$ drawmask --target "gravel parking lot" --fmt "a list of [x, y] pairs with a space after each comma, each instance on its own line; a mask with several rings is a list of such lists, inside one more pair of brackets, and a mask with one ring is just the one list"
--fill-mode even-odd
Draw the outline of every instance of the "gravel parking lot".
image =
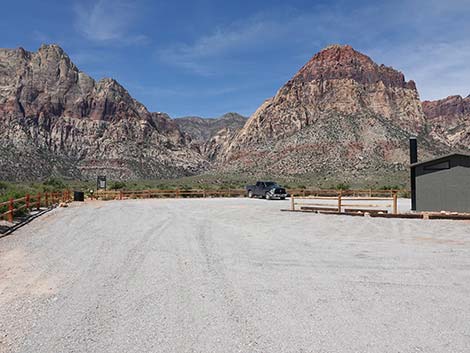
[[280, 208], [289, 208], [289, 201], [270, 201], [251, 199], [172, 199], [93, 202], [52, 211], [10, 235], [0, 239], [0, 352], [224, 352], [387, 352], [470, 353], [470, 223], [463, 221], [437, 221], [381, 219], [280, 212]]

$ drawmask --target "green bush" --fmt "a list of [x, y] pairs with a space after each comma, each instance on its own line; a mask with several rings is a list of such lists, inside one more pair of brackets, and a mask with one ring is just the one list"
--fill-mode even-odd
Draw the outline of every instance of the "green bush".
[[119, 190], [127, 188], [127, 186], [125, 182], [117, 181], [112, 183], [109, 189], [112, 190]]
[[331, 189], [340, 190], [350, 190], [350, 185], [349, 185], [345, 183], [340, 183], [332, 187], [331, 188]]
[[66, 184], [61, 180], [57, 178], [50, 178], [43, 183], [45, 187], [44, 190], [45, 191], [50, 191], [48, 190], [54, 191], [58, 191], [66, 189]]
[[401, 190], [402, 188], [401, 186], [395, 185], [385, 185], [387, 186], [382, 186], [378, 189], [381, 190]]

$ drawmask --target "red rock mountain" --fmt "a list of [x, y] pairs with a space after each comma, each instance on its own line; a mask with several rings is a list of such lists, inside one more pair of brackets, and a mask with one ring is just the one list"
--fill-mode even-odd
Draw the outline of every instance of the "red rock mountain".
[[104, 79], [97, 82], [79, 70], [59, 46], [53, 45], [44, 45], [36, 52], [28, 52], [21, 48], [16, 50], [0, 49], [0, 179], [11, 179], [15, 180], [43, 178], [54, 174], [77, 178], [93, 178], [102, 172], [112, 178], [166, 178], [193, 174], [204, 169], [208, 164], [199, 153], [189, 148], [188, 136], [180, 132], [174, 121], [164, 114], [148, 112], [144, 106], [132, 98], [126, 90], [113, 79]]
[[426, 121], [414, 81], [406, 81], [403, 74], [391, 68], [376, 64], [368, 57], [347, 46], [333, 45], [319, 52], [289, 81], [270, 99], [259, 108], [222, 154], [218, 167], [224, 170], [258, 174], [260, 170], [271, 175], [303, 175], [316, 177], [320, 180], [374, 181], [381, 175], [404, 177], [408, 169], [408, 138], [412, 135], [421, 136], [421, 157], [438, 154], [442, 146], [431, 143], [426, 135]]
[[460, 150], [468, 150], [470, 147], [470, 96], [463, 98], [460, 96], [451, 96], [444, 99], [435, 101], [423, 101], [423, 109], [430, 128], [430, 136], [434, 139], [451, 147], [453, 151]]
[[468, 151], [470, 144], [470, 99], [457, 96], [434, 102], [421, 102], [414, 82], [405, 80], [404, 74], [379, 64], [348, 46], [332, 45], [317, 54], [270, 99], [263, 103], [245, 124], [245, 118], [234, 114], [213, 120], [194, 118], [174, 120], [164, 113], [151, 113], [114, 80], [104, 79], [97, 82], [78, 69], [59, 46], [43, 45], [36, 53], [20, 49], [0, 49], [0, 180], [34, 180], [56, 175], [77, 178], [94, 179], [97, 174], [107, 174], [111, 179], [170, 178], [207, 172], [232, 174], [308, 177], [322, 184], [343, 181], [359, 184], [406, 182], [408, 170], [408, 137], [416, 134], [420, 140], [420, 158], [435, 156], [457, 149]]
[[218, 118], [185, 117], [174, 119], [175, 123], [178, 125], [182, 132], [186, 133], [192, 138], [192, 145], [198, 149], [205, 158], [212, 162], [218, 158], [219, 154], [230, 142], [239, 130], [245, 125], [247, 118], [237, 113], [228, 113]]

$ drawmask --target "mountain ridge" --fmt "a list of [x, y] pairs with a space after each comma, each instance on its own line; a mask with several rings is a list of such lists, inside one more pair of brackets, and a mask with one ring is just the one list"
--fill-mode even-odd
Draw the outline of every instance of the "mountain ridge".
[[145, 179], [174, 178], [205, 173], [285, 176], [309, 175], [322, 180], [375, 180], [381, 175], [394, 175], [405, 181], [408, 169], [408, 136], [415, 135], [420, 138], [420, 157], [427, 158], [455, 150], [468, 151], [470, 143], [470, 97], [452, 96], [436, 101], [421, 101], [415, 83], [393, 68], [376, 64], [372, 59], [349, 46], [331, 45], [316, 54], [249, 118], [231, 112], [217, 118], [185, 117], [173, 119], [166, 113], [149, 112], [143, 104], [134, 99], [124, 87], [111, 77], [97, 81], [78, 69], [62, 48], [56, 45], [42, 45], [35, 53], [22, 49], [0, 49], [0, 180], [34, 180], [56, 175], [79, 179], [95, 178], [97, 174], [105, 174], [114, 179]]
[[421, 138], [421, 155], [431, 156], [446, 148], [445, 144], [433, 144], [426, 134], [426, 120], [415, 83], [404, 79], [404, 75], [398, 71], [375, 63], [368, 57], [349, 46], [333, 45], [314, 55], [272, 98], [263, 103], [220, 155], [219, 167], [228, 172], [235, 170], [255, 174], [259, 171], [266, 171], [274, 175], [313, 175], [326, 180], [336, 177], [342, 180], [358, 179], [375, 180], [379, 174], [396, 173], [405, 176], [408, 168], [408, 137], [415, 134]]
[[50, 175], [58, 175], [75, 178], [90, 178], [101, 172], [117, 179], [176, 177], [195, 174], [206, 168], [208, 164], [200, 154], [189, 147], [187, 135], [183, 134], [168, 116], [152, 114], [139, 102], [132, 98], [125, 88], [113, 79], [107, 78], [97, 81], [79, 70], [62, 49], [56, 45], [42, 45], [37, 52], [28, 52], [21, 48], [0, 50], [0, 115], [0, 138], [2, 142], [2, 152], [7, 151], [0, 160], [0, 178], [8, 180], [14, 178], [20, 180], [44, 178]]

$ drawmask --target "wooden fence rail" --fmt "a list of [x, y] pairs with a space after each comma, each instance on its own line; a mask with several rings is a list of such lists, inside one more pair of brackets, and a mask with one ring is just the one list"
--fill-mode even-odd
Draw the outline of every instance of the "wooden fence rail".
[[61, 202], [67, 202], [71, 201], [71, 193], [68, 189], [60, 192], [53, 192], [39, 193], [35, 195], [27, 194], [24, 197], [16, 199], [11, 198], [7, 201], [0, 203], [0, 213], [3, 207], [8, 210], [0, 214], [0, 219], [6, 219], [8, 222], [13, 223], [14, 217], [21, 211], [25, 213], [29, 213], [34, 209], [38, 210], [42, 207], [50, 207]]
[[[380, 196], [362, 197], [364, 196], [348, 196], [351, 195], [357, 195], [361, 192], [346, 193], [342, 191], [336, 191], [336, 196], [297, 196], [291, 195], [291, 211], [296, 211], [296, 206], [300, 206], [300, 210], [325, 211], [329, 211], [341, 213], [344, 210], [352, 212], [373, 212], [378, 207], [392, 208], [392, 214], [398, 214], [398, 192], [395, 190], [390, 190], [388, 197]], [[391, 205], [372, 204], [350, 203], [351, 202], [359, 202], [362, 201], [392, 201]], [[315, 203], [307, 202], [312, 200], [327, 201], [335, 201], [334, 205], [323, 203]], [[347, 209], [347, 207], [356, 207], [355, 209]], [[377, 195], [373, 192], [371, 192], [372, 195]], [[360, 210], [356, 208], [361, 206]], [[299, 200], [305, 200], [300, 202]], [[386, 212], [385, 210], [379, 210]]]
[[341, 190], [333, 189], [288, 189], [289, 193], [293, 196], [303, 197], [308, 196], [326, 197], [330, 196], [336, 198], [340, 193], [342, 196], [357, 197], [393, 197], [393, 194], [409, 194], [409, 190], [402, 190], [396, 189], [384, 190], [362, 189]]
[[[145, 190], [131, 191], [127, 190], [101, 191], [97, 192], [90, 197], [103, 200], [118, 200], [144, 198], [164, 198], [195, 197], [245, 197], [247, 194], [245, 189], [225, 189], [221, 190], [207, 189], [191, 189], [153, 190]], [[289, 189], [288, 192], [295, 197], [315, 197], [319, 199], [332, 199], [337, 200], [338, 196], [354, 198], [357, 200], [373, 198], [377, 200], [380, 198], [387, 199], [393, 199], [394, 195], [408, 192], [405, 190], [340, 190], [316, 189]]]
[[211, 190], [207, 189], [193, 189], [189, 190], [181, 189], [175, 189], [171, 190], [149, 190], [127, 191], [123, 190], [111, 191], [101, 191], [91, 195], [91, 199], [112, 200], [137, 199], [150, 198], [161, 198], [200, 197], [204, 198], [209, 197], [242, 197], [246, 196], [246, 191], [242, 189]]

